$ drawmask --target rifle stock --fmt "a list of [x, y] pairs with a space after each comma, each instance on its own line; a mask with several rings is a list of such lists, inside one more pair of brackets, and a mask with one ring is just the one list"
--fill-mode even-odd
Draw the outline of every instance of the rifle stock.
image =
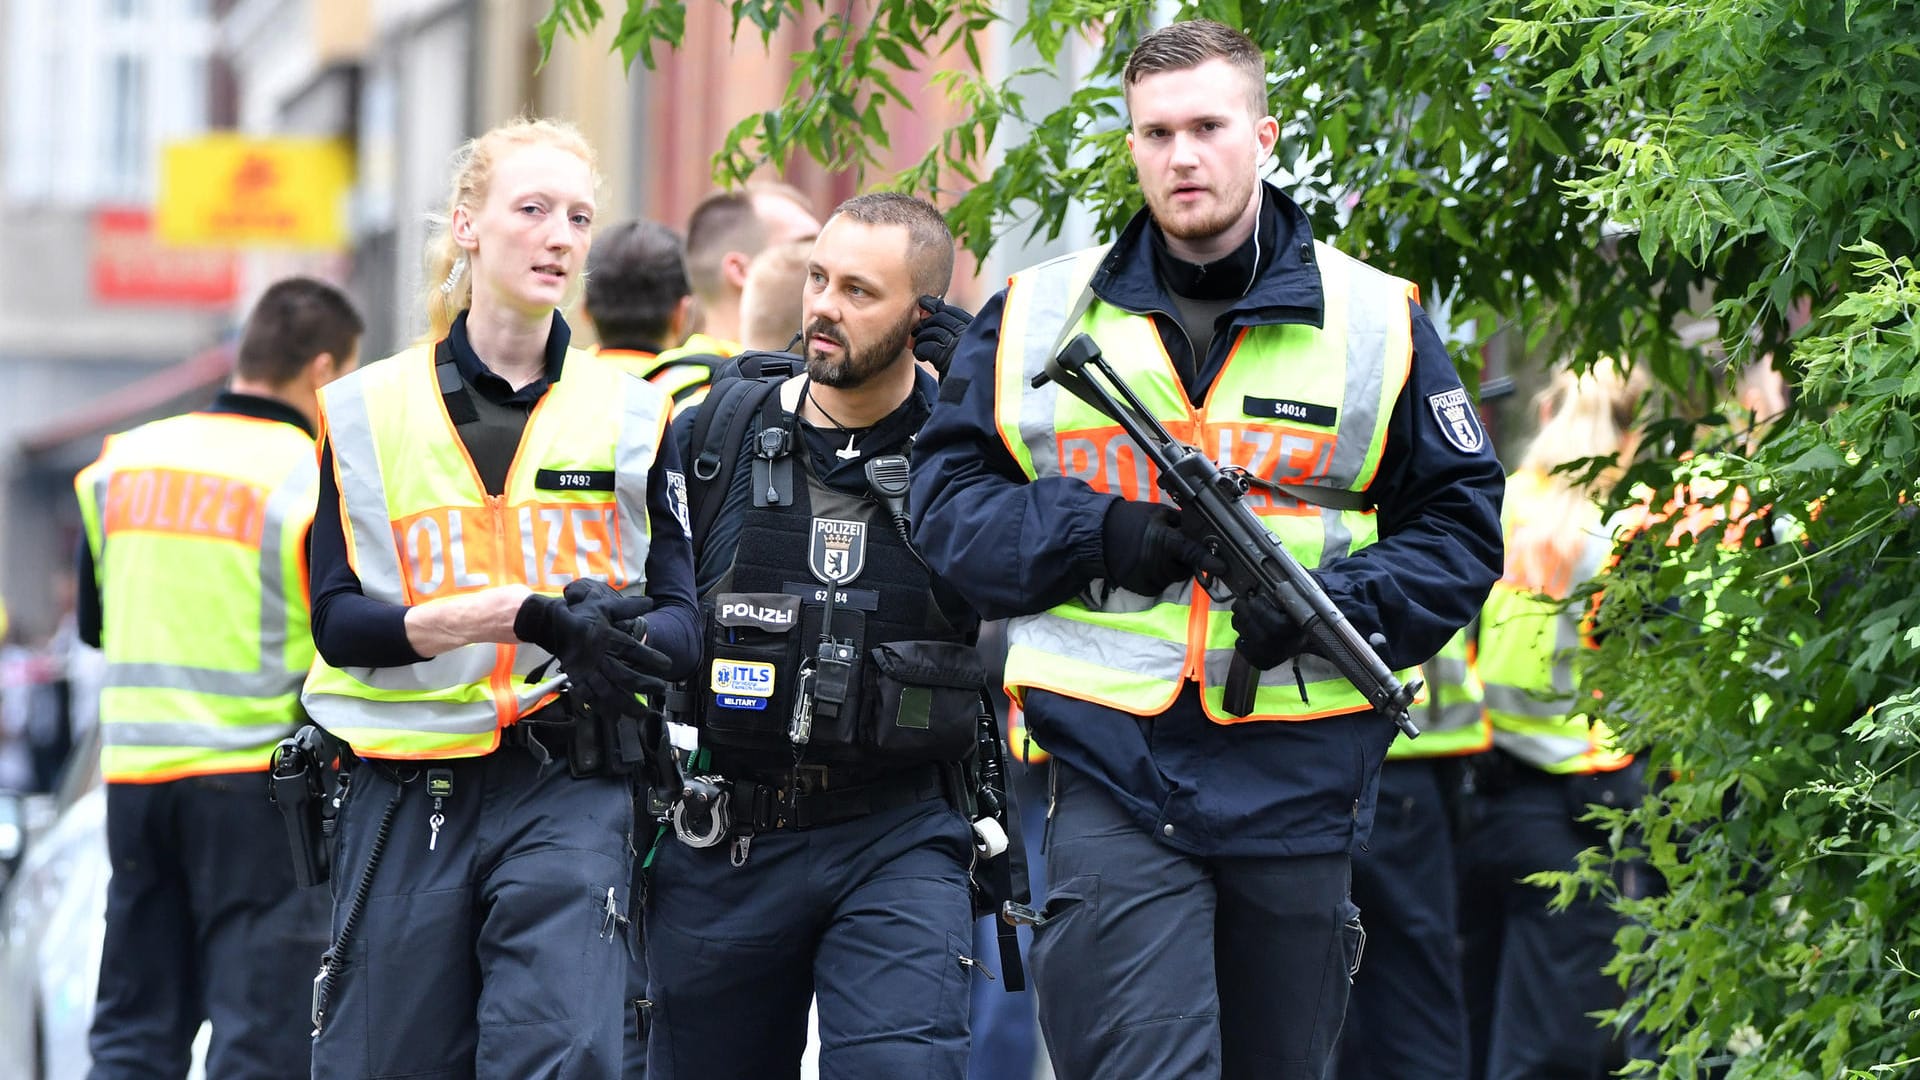
[[[1408, 710], [1421, 685], [1418, 680], [1403, 684], [1381, 659], [1374, 645], [1363, 639], [1303, 565], [1294, 558], [1242, 500], [1250, 481], [1240, 470], [1225, 470], [1199, 451], [1176, 441], [1105, 361], [1093, 340], [1084, 333], [1075, 336], [1031, 383], [1037, 388], [1049, 380], [1118, 423], [1154, 466], [1159, 486], [1182, 512], [1199, 520], [1203, 542], [1226, 568], [1218, 577], [1234, 595], [1276, 603], [1303, 628], [1314, 652], [1331, 662], [1370, 702], [1411, 737], [1419, 735]], [[1251, 712], [1259, 678], [1242, 653], [1237, 652], [1225, 686], [1225, 706], [1231, 715], [1243, 716]]]

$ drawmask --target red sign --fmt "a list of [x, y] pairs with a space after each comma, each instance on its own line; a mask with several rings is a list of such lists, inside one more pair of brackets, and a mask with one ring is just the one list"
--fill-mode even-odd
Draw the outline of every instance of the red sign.
[[231, 250], [169, 247], [155, 237], [151, 212], [142, 208], [96, 210], [93, 221], [91, 274], [94, 298], [102, 303], [151, 303], [216, 307], [231, 305], [238, 297], [239, 259]]

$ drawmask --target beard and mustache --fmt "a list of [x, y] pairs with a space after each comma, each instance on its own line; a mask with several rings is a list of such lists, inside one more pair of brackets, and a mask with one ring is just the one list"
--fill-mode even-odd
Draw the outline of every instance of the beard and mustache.
[[[838, 389], [853, 389], [865, 384], [900, 360], [909, 348], [913, 330], [918, 320], [918, 308], [910, 306], [900, 321], [871, 343], [857, 346], [851, 343], [840, 326], [817, 318], [805, 327], [803, 340], [809, 342], [806, 352], [807, 371], [810, 379], [821, 385]], [[833, 341], [840, 346], [839, 354], [830, 357], [814, 349], [810, 343], [816, 335]]]

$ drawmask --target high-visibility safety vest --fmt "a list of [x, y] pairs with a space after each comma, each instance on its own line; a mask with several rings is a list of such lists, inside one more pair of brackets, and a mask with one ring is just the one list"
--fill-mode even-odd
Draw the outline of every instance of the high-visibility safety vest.
[[272, 748], [299, 720], [298, 691], [312, 658], [303, 546], [313, 515], [317, 475], [314, 439], [294, 424], [230, 414], [194, 413], [161, 420], [108, 439], [98, 460], [80, 472], [75, 482], [85, 531], [104, 598], [102, 639], [107, 665], [99, 708], [104, 778], [114, 783], [153, 783], [193, 776], [265, 770]]
[[[576, 578], [598, 578], [631, 594], [644, 587], [649, 542], [648, 479], [667, 422], [667, 399], [654, 387], [583, 351], [569, 349], [562, 374], [533, 408], [500, 496], [487, 495], [447, 411], [436, 376], [433, 348], [421, 345], [329, 384], [322, 392], [323, 433], [332, 453], [350, 562], [366, 596], [389, 603], [418, 606], [513, 583], [553, 596]], [[469, 644], [413, 665], [379, 668], [337, 668], [317, 657], [302, 697], [311, 716], [363, 756], [393, 759], [436, 759], [484, 755], [497, 747], [501, 729], [550, 701], [560, 682], [546, 651], [530, 644]], [[544, 665], [550, 668], [539, 683], [527, 677]]]
[[[1571, 599], [1577, 587], [1599, 575], [1614, 547], [1607, 530], [1588, 529], [1578, 557], [1569, 565], [1554, 565], [1523, 550], [1512, 541], [1515, 523], [1530, 520], [1550, 484], [1538, 471], [1523, 470], [1509, 477], [1503, 510], [1508, 536], [1505, 572], [1492, 589], [1481, 616], [1478, 661], [1495, 746], [1544, 771], [1561, 775], [1612, 771], [1630, 764], [1632, 757], [1617, 750], [1607, 725], [1586, 714], [1574, 675], [1574, 657], [1588, 645], [1585, 611]], [[1579, 529], [1579, 523], [1567, 522], [1566, 529]]]
[[1397, 735], [1388, 752], [1389, 761], [1458, 756], [1482, 752], [1493, 746], [1492, 725], [1483, 708], [1484, 691], [1476, 667], [1476, 650], [1469, 630], [1462, 630], [1419, 669], [1428, 696], [1426, 709], [1415, 716], [1422, 730], [1419, 739], [1409, 739], [1404, 733]]
[[650, 383], [667, 395], [675, 410], [697, 404], [705, 398], [714, 369], [705, 362], [679, 360], [665, 352], [656, 354], [647, 351], [602, 348], [596, 352], [600, 358]]
[[[1409, 374], [1412, 350], [1409, 306], [1417, 287], [1315, 243], [1325, 300], [1325, 327], [1283, 323], [1242, 328], [1201, 409], [1192, 407], [1151, 318], [1095, 301], [1075, 326], [1096, 340], [1107, 360], [1172, 436], [1269, 481], [1349, 492], [1363, 492], [1377, 472], [1394, 403]], [[1204, 709], [1214, 721], [1300, 720], [1364, 711], [1372, 706], [1328, 661], [1308, 654], [1261, 674], [1253, 708], [1247, 717], [1230, 716], [1222, 704], [1235, 642], [1229, 603], [1215, 603], [1189, 579], [1151, 598], [1097, 582], [1092, 590], [1045, 612], [1009, 620], [1006, 685], [1017, 700], [1031, 687], [1149, 717], [1167, 709], [1188, 679], [1199, 682]], [[1106, 249], [1098, 247], [1049, 261], [1013, 277], [1006, 294], [996, 375], [996, 416], [1002, 439], [1028, 478], [1066, 475], [1127, 499], [1165, 501], [1149, 462], [1117, 424], [1051, 381], [1032, 387]], [[1245, 500], [1293, 555], [1308, 568], [1355, 553], [1378, 539], [1375, 513], [1315, 507], [1257, 487]]]
[[688, 408], [698, 404], [706, 398], [716, 365], [709, 357], [729, 358], [742, 351], [741, 344], [695, 332], [682, 345], [660, 352], [644, 371], [633, 369], [670, 397], [675, 410]]

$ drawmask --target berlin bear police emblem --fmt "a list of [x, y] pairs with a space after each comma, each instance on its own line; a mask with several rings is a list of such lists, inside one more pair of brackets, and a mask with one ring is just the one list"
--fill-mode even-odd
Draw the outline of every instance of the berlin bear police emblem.
[[1428, 397], [1430, 408], [1444, 436], [1457, 449], [1465, 453], [1476, 453], [1483, 447], [1485, 438], [1478, 421], [1477, 413], [1464, 388], [1457, 388]]
[[843, 584], [856, 579], [864, 568], [867, 526], [865, 522], [815, 517], [813, 521], [809, 554], [809, 567], [814, 576], [825, 584]]

